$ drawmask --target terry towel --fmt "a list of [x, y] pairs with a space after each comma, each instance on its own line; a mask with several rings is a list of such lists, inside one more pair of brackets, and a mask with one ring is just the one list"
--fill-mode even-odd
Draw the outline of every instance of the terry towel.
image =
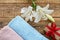
[[0, 30], [0, 40], [23, 40], [17, 33], [8, 26], [6, 26]]
[[13, 20], [9, 22], [8, 26], [14, 30], [19, 36], [23, 36], [21, 37], [25, 40], [49, 40], [45, 37], [35, 29], [30, 25], [22, 18], [19, 16], [18, 16], [16, 17], [13, 19], [11, 19]]

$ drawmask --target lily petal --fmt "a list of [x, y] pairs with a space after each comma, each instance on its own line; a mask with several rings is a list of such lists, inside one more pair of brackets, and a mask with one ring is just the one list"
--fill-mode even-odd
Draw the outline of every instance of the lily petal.
[[29, 6], [28, 9], [30, 11], [32, 11], [33, 7]]
[[44, 20], [46, 20], [49, 19], [45, 16], [41, 18]]
[[41, 17], [37, 16], [34, 21], [36, 23], [38, 23], [41, 19]]
[[49, 8], [49, 4], [48, 4], [44, 7], [42, 8], [44, 9], [48, 9]]
[[33, 21], [33, 18], [32, 20], [33, 16], [32, 14], [30, 17], [30, 21]]
[[46, 14], [51, 14], [55, 11], [53, 10], [44, 10], [42, 11]]
[[25, 13], [27, 11], [27, 7], [26, 9], [25, 7], [21, 9], [21, 13]]
[[39, 15], [35, 16], [35, 18], [34, 22], [37, 23], [42, 19], [42, 14], [41, 16], [38, 12], [37, 14]]
[[43, 8], [38, 5], [36, 8], [36, 11], [41, 10]]

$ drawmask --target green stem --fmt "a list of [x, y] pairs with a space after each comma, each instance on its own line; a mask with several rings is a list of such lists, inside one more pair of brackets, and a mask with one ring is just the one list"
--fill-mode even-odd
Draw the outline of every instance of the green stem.
[[35, 0], [32, 0], [32, 6], [36, 11], [36, 7]]

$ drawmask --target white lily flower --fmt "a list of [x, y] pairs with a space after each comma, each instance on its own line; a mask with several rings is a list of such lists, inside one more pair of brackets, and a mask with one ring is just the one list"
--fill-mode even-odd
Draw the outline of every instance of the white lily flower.
[[43, 7], [38, 6], [36, 7], [36, 11], [34, 10], [33, 12], [33, 7], [29, 6], [28, 8], [25, 7], [21, 9], [21, 11], [22, 15], [20, 15], [24, 18], [25, 18], [26, 21], [30, 21], [28, 20], [33, 21], [32, 17], [36, 18], [35, 19], [34, 22], [37, 23], [41, 20], [41, 19], [46, 20], [49, 18], [45, 15], [47, 14], [51, 14], [54, 10], [50, 10], [48, 9], [49, 7], [49, 3], [48, 5], [42, 8]]
[[32, 20], [32, 16], [33, 18], [32, 13], [32, 9], [34, 9], [30, 6], [27, 8], [25, 7], [21, 9], [21, 11], [22, 15], [20, 15], [24, 18], [25, 18], [26, 21], [30, 20], [31, 22]]
[[37, 15], [33, 17], [35, 17], [35, 21], [33, 22], [38, 23], [41, 19], [46, 20], [48, 19], [46, 15], [44, 14], [50, 14], [55, 10], [48, 10], [49, 6], [49, 3], [47, 6], [42, 8], [43, 7], [37, 6], [36, 11], [38, 13], [34, 13]]

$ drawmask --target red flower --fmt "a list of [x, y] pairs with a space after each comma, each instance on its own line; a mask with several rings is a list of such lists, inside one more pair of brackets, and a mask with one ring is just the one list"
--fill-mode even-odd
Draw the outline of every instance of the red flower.
[[47, 32], [46, 33], [47, 38], [48, 37], [52, 37], [52, 40], [56, 40], [55, 35], [55, 34], [59, 36], [60, 36], [60, 33], [56, 32], [59, 30], [60, 30], [60, 28], [58, 28], [56, 27], [56, 23], [52, 23], [50, 27], [49, 25], [45, 26], [50, 30]]

